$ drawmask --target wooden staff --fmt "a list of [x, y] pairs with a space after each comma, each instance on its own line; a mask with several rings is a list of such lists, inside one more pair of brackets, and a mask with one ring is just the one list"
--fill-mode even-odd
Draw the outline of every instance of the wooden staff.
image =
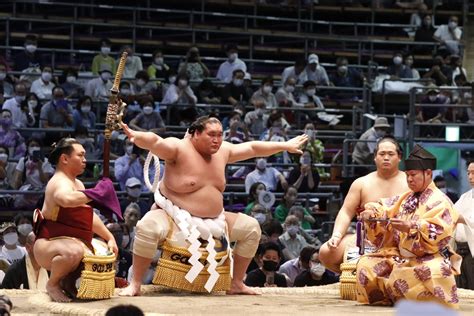
[[111, 135], [113, 130], [117, 130], [120, 129], [119, 122], [121, 119], [122, 112], [124, 107], [121, 100], [118, 96], [119, 92], [119, 87], [121, 79], [123, 75], [125, 65], [127, 58], [128, 52], [123, 52], [121, 56], [115, 77], [113, 85], [110, 91], [109, 103], [107, 109], [104, 135], [105, 133], [105, 139], [103, 151], [103, 177], [109, 177], [110, 144]]

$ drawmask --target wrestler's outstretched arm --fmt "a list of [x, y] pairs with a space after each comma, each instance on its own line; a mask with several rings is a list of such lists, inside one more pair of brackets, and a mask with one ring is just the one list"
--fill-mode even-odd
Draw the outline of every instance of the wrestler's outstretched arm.
[[222, 144], [229, 149], [229, 154], [228, 163], [232, 163], [258, 157], [266, 157], [283, 151], [287, 151], [291, 153], [302, 154], [302, 150], [301, 149], [308, 139], [308, 135], [302, 134], [304, 135], [297, 136], [285, 142], [261, 141], [252, 141], [239, 144], [233, 144], [226, 142]]
[[126, 134], [130, 141], [139, 147], [150, 151], [157, 156], [162, 159], [167, 160], [174, 160], [177, 154], [178, 145], [179, 139], [174, 137], [168, 137], [165, 139], [152, 132], [147, 132], [135, 131], [129, 128], [127, 124], [121, 123], [121, 126]]

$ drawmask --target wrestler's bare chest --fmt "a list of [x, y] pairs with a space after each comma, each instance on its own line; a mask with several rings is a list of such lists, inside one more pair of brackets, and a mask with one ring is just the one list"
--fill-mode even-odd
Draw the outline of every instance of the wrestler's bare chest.
[[362, 189], [361, 196], [361, 207], [367, 203], [376, 201], [382, 198], [386, 198], [401, 194], [409, 190], [408, 186], [407, 186], [405, 177], [401, 175], [388, 180], [386, 179], [381, 179], [376, 177], [372, 177], [365, 179]]

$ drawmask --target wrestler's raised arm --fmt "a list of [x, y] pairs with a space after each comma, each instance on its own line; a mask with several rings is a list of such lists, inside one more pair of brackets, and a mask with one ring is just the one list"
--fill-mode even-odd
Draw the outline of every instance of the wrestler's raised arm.
[[58, 205], [62, 207], [75, 207], [82, 206], [86, 204], [92, 200], [87, 197], [84, 193], [74, 189], [72, 187], [65, 185], [61, 181], [55, 182], [55, 187], [50, 189], [51, 191], [47, 187], [47, 191], [53, 192], [53, 196], [54, 202]]
[[169, 137], [165, 139], [152, 132], [147, 132], [135, 131], [129, 128], [127, 124], [121, 123], [121, 126], [126, 134], [130, 141], [139, 147], [150, 151], [157, 156], [162, 159], [167, 160], [174, 160], [177, 154], [179, 139], [173, 137]]
[[229, 154], [228, 163], [232, 163], [258, 157], [266, 157], [283, 151], [287, 151], [291, 153], [302, 154], [301, 148], [308, 141], [308, 136], [304, 134], [303, 135], [297, 136], [285, 142], [261, 141], [252, 141], [239, 144], [233, 144], [226, 142], [222, 143], [229, 149]]

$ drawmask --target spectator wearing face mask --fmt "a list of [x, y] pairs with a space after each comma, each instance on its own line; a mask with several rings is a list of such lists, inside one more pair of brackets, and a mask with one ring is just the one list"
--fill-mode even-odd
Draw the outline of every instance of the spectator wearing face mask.
[[126, 183], [127, 179], [134, 177], [140, 180], [141, 183], [144, 183], [143, 173], [143, 169], [144, 159], [140, 156], [138, 152], [134, 152], [134, 145], [127, 138], [124, 144], [125, 154], [115, 160], [115, 177], [119, 182], [121, 191], [126, 191]]
[[[294, 93], [296, 86], [296, 81], [295, 77], [290, 76], [284, 81], [284, 85], [278, 89], [275, 95], [276, 101], [279, 106], [284, 107], [303, 107], [304, 105], [300, 103], [297, 102], [295, 98]], [[287, 111], [290, 112], [292, 111]]]
[[193, 86], [195, 86], [205, 78], [209, 77], [210, 73], [206, 65], [202, 61], [199, 53], [199, 49], [195, 46], [193, 46], [189, 49], [184, 61], [184, 62], [180, 63], [178, 70], [178, 74], [184, 73], [187, 75]]
[[26, 255], [26, 251], [24, 247], [18, 245], [18, 236], [17, 229], [14, 223], [8, 222], [4, 222], [0, 227], [0, 231], [4, 244], [1, 249], [0, 258], [6, 259], [10, 265], [22, 259]]
[[53, 75], [53, 69], [49, 66], [45, 66], [42, 70], [41, 77], [34, 81], [31, 86], [30, 91], [36, 94], [39, 98], [43, 100], [47, 100], [51, 99], [52, 95], [52, 91], [55, 86]]
[[76, 107], [73, 112], [73, 124], [72, 126], [74, 130], [79, 126], [83, 126], [89, 129], [96, 129], [96, 116], [92, 108], [93, 103], [91, 97], [85, 96], [78, 100]]
[[[417, 114], [416, 118], [418, 122], [437, 123], [442, 123], [445, 119], [445, 115], [447, 111], [447, 107], [441, 107], [437, 106], [433, 107], [425, 106], [421, 107], [416, 108]], [[421, 104], [428, 104], [439, 105], [446, 104], [450, 102], [449, 98], [441, 94], [439, 90], [434, 86], [433, 86], [427, 90], [426, 94], [420, 101]]]
[[259, 135], [263, 133], [266, 129], [267, 123], [269, 116], [265, 108], [265, 104], [263, 103], [255, 105], [255, 110], [247, 112], [244, 119], [244, 122], [252, 135]]
[[26, 88], [23, 83], [15, 84], [14, 93], [15, 91], [15, 96], [5, 101], [2, 108], [4, 110], [9, 110], [11, 113], [11, 117], [13, 124], [13, 128], [21, 128], [34, 125], [35, 119], [33, 113], [26, 113], [22, 110], [21, 105], [26, 98]]
[[417, 69], [414, 68], [414, 58], [413, 54], [406, 54], [404, 57], [404, 63], [405, 67], [411, 71], [413, 80], [414, 79], [420, 79], [420, 75]]
[[449, 66], [445, 65], [443, 57], [439, 55], [437, 55], [433, 60], [432, 65], [429, 71], [424, 74], [423, 77], [425, 79], [433, 79], [435, 82], [436, 86], [439, 86], [448, 84], [450, 79], [452, 76], [452, 70]]
[[245, 285], [253, 287], [287, 287], [287, 282], [285, 276], [277, 272], [278, 268], [281, 258], [281, 249], [276, 243], [272, 242], [268, 242], [262, 245], [261, 255], [259, 257], [260, 264], [260, 268], [250, 271], [247, 275], [245, 279]]
[[141, 216], [144, 216], [146, 212], [150, 209], [150, 202], [142, 196], [141, 198], [142, 190], [142, 183], [137, 177], [133, 177], [128, 179], [125, 183], [126, 191], [127, 194], [124, 199], [120, 199], [120, 206], [123, 214], [127, 207], [132, 203], [137, 203], [140, 209]]
[[128, 250], [124, 249], [124, 234], [123, 229], [119, 223], [108, 223], [106, 226], [109, 231], [111, 232], [115, 239], [116, 243], [118, 247], [118, 254], [116, 264], [116, 276], [120, 278], [127, 279], [128, 275], [128, 271], [132, 263], [132, 254]]
[[[316, 94], [316, 82], [309, 80], [303, 84], [304, 93], [301, 94], [299, 98], [299, 103], [304, 104], [304, 107], [308, 109], [313, 109], [324, 110], [325, 108], [321, 100]], [[331, 126], [337, 125], [340, 121], [343, 115], [339, 115], [329, 114], [324, 111], [313, 112], [311, 111], [305, 111], [296, 113], [303, 116], [302, 121], [310, 121], [319, 120], [327, 123]]]
[[137, 224], [141, 217], [139, 204], [135, 203], [130, 203], [126, 208], [124, 212], [123, 211], [124, 223], [129, 234], [129, 242], [126, 248], [127, 249], [132, 250], [134, 238], [135, 236], [135, 228]]
[[[304, 129], [304, 133], [308, 136], [308, 140], [305, 146], [304, 151], [308, 151], [310, 153], [312, 164], [320, 163], [324, 163], [324, 155], [325, 149], [324, 145], [321, 140], [316, 138], [317, 132], [314, 123], [306, 123]], [[312, 169], [317, 171], [322, 178], [326, 178], [329, 177], [329, 173], [326, 172], [324, 168], [316, 167], [312, 167]]]
[[104, 63], [100, 65], [99, 72], [99, 77], [90, 80], [87, 83], [85, 91], [85, 95], [91, 97], [95, 101], [108, 101], [110, 94], [110, 90], [113, 84], [111, 80], [113, 74], [112, 69], [109, 64]]
[[23, 138], [18, 131], [13, 128], [12, 116], [11, 112], [7, 109], [2, 109], [0, 113], [0, 145], [8, 149], [8, 154], [12, 157], [16, 159], [23, 157], [26, 151], [26, 147], [25, 142]]
[[177, 124], [185, 124], [194, 121], [197, 116], [197, 112], [195, 106], [197, 102], [197, 98], [189, 85], [189, 79], [186, 74], [182, 73], [177, 76], [177, 84], [171, 84], [168, 88], [165, 96], [162, 102], [163, 104], [172, 105], [178, 105], [168, 108], [171, 112], [171, 117], [172, 123]]
[[295, 278], [294, 285], [296, 287], [315, 286], [326, 285], [335, 283], [339, 282], [339, 277], [335, 276], [332, 272], [328, 270], [323, 266], [319, 260], [319, 249], [313, 253], [309, 262], [309, 268], [303, 271]]
[[254, 205], [258, 203], [259, 194], [262, 192], [266, 191], [266, 187], [264, 183], [260, 182], [254, 182], [250, 187], [248, 197], [248, 203], [244, 211], [245, 214], [250, 215], [251, 212]]
[[27, 238], [29, 234], [33, 231], [32, 220], [32, 216], [26, 215], [25, 213], [21, 212], [17, 214], [16, 214], [13, 220], [18, 232], [18, 242], [20, 246], [24, 246], [27, 242]]
[[311, 155], [309, 151], [304, 151], [300, 158], [298, 166], [292, 168], [288, 177], [288, 181], [289, 185], [293, 186], [300, 192], [317, 192], [320, 180], [320, 176], [317, 170], [313, 169], [312, 166]]
[[[267, 121], [267, 129], [261, 134], [259, 140], [264, 141], [284, 142], [288, 139], [287, 136], [287, 132], [290, 128], [290, 126], [283, 117], [281, 112], [275, 110], [271, 112], [271, 113]], [[268, 161], [274, 163], [291, 163], [291, 159], [287, 151], [283, 151], [283, 152], [272, 155], [267, 158]]]
[[16, 162], [8, 161], [9, 159], [9, 152], [8, 148], [2, 145], [0, 145], [0, 188], [4, 189], [8, 189], [12, 188], [11, 183], [12, 185], [14, 172], [17, 164]]
[[251, 186], [255, 183], [260, 182], [264, 183], [268, 191], [274, 192], [277, 188], [278, 182], [285, 189], [288, 185], [286, 180], [284, 176], [276, 169], [272, 167], [267, 167], [267, 162], [266, 158], [256, 158], [256, 166], [255, 170], [251, 172], [246, 176], [245, 181], [245, 189], [248, 194]]
[[101, 39], [100, 40], [100, 53], [93, 58], [91, 69], [93, 75], [99, 75], [99, 72], [102, 64], [107, 64], [111, 70], [115, 70], [115, 60], [110, 56], [111, 48], [111, 41], [107, 38], [103, 38]]
[[153, 96], [157, 89], [157, 86], [155, 82], [151, 81], [146, 71], [143, 70], [138, 72], [137, 73], [135, 77], [135, 93], [136, 95], [140, 95]]
[[[84, 147], [86, 160], [96, 160], [102, 158], [103, 154], [101, 156], [103, 145], [103, 141], [96, 141], [89, 133], [88, 128], [82, 125], [78, 125], [74, 130], [73, 137]], [[90, 170], [86, 170], [85, 173], [88, 174]]]
[[459, 21], [458, 17], [453, 15], [449, 19], [448, 24], [440, 25], [434, 34], [433, 37], [434, 40], [440, 43], [439, 51], [446, 51], [447, 53], [446, 55], [452, 54], [459, 55], [461, 54], [460, 49], [461, 42], [462, 32], [458, 25]]
[[272, 214], [270, 210], [265, 208], [263, 205], [256, 203], [252, 208], [250, 214], [250, 216], [256, 219], [261, 227], [265, 224], [271, 221], [273, 218]]
[[446, 179], [441, 175], [437, 175], [433, 180], [433, 181], [437, 188], [441, 190], [452, 202], [452, 203], [456, 203], [458, 201], [459, 197], [455, 192], [451, 191], [447, 188], [447, 184]]
[[301, 236], [301, 229], [300, 224], [297, 217], [293, 215], [289, 215], [285, 220], [284, 225], [285, 232], [279, 238], [280, 241], [285, 247], [287, 249], [290, 256], [287, 260], [290, 260], [298, 257], [300, 253], [303, 248], [308, 246], [308, 244], [303, 236]]
[[283, 71], [281, 77], [281, 82], [285, 83], [288, 79], [290, 77], [291, 77], [295, 78], [296, 82], [296, 84], [301, 85], [308, 80], [306, 70], [305, 72], [306, 65], [307, 67], [306, 60], [303, 58], [298, 58], [295, 62], [293, 66], [286, 67]]
[[288, 286], [292, 287], [297, 276], [302, 272], [310, 269], [310, 261], [313, 255], [318, 250], [313, 246], [307, 246], [302, 249], [300, 253], [298, 258], [291, 259], [282, 264], [279, 269], [278, 272], [286, 277]]
[[7, 98], [12, 97], [13, 95], [13, 85], [10, 83], [11, 79], [7, 74], [8, 70], [7, 64], [5, 63], [0, 62], [0, 86], [3, 87], [3, 96]]
[[391, 76], [391, 79], [413, 79], [413, 74], [410, 68], [403, 64], [403, 57], [402, 53], [396, 52], [398, 53], [395, 53], [392, 60], [393, 60], [393, 64], [388, 67], [387, 70], [387, 74]]
[[147, 72], [149, 76], [150, 79], [164, 79], [168, 77], [168, 73], [170, 69], [170, 67], [166, 64], [164, 60], [164, 56], [162, 50], [158, 49], [153, 52], [152, 58], [153, 56], [152, 64], [147, 68]]
[[175, 85], [176, 83], [177, 78], [177, 74], [175, 70], [171, 68], [170, 68], [164, 82], [162, 83], [161, 88], [162, 86], [162, 91], [161, 100], [163, 100], [165, 95], [166, 95], [168, 89], [171, 85]]
[[[289, 186], [286, 190], [279, 204], [276, 208], [274, 213], [275, 219], [279, 220], [283, 224], [286, 220], [286, 218], [290, 215], [290, 210], [294, 207], [300, 207], [295, 204], [297, 200], [298, 195], [298, 191], [294, 186]], [[311, 229], [311, 226], [315, 221], [307, 209], [303, 208], [304, 214], [298, 219], [299, 221], [298, 225], [302, 227], [300, 228], [307, 229]]]
[[277, 108], [277, 102], [275, 96], [272, 92], [273, 88], [273, 77], [266, 77], [261, 81], [261, 86], [252, 96], [250, 101], [255, 107], [259, 106], [263, 104], [266, 109], [272, 109]]
[[143, 70], [143, 66], [142, 61], [140, 57], [135, 55], [132, 47], [128, 45], [126, 45], [122, 47], [122, 48], [119, 55], [119, 59], [117, 59], [116, 63], [116, 67], [118, 67], [120, 58], [122, 54], [122, 52], [127, 52], [128, 54], [125, 65], [124, 69], [123, 78], [128, 79], [134, 78], [139, 71]]
[[229, 122], [229, 128], [223, 131], [223, 140], [235, 144], [239, 144], [248, 141], [249, 139], [248, 129], [241, 119], [241, 110], [235, 110], [231, 115]]
[[25, 100], [22, 102], [20, 106], [22, 111], [27, 118], [27, 122], [28, 126], [34, 127], [38, 127], [39, 125], [39, 118], [42, 105], [41, 101], [39, 99], [35, 93], [28, 93], [26, 96]]
[[247, 66], [243, 61], [238, 58], [238, 50], [237, 45], [233, 44], [227, 44], [225, 51], [228, 59], [220, 65], [216, 77], [219, 80], [225, 83], [231, 82], [233, 77], [233, 73], [237, 68], [245, 72], [247, 71]]
[[160, 113], [154, 111], [153, 106], [152, 99], [151, 97], [143, 104], [142, 112], [135, 117], [135, 118], [130, 121], [130, 127], [135, 130], [142, 131], [149, 131], [158, 134], [162, 135], [166, 129], [165, 124], [160, 114]]
[[[73, 110], [72, 105], [65, 99], [65, 95], [64, 91], [61, 87], [57, 86], [53, 89], [53, 99], [42, 106], [41, 110], [39, 126], [46, 129], [51, 127], [64, 128], [71, 127], [73, 124], [73, 115], [72, 117]], [[45, 140], [47, 144], [50, 144], [61, 138], [65, 136], [63, 132], [59, 132], [55, 131], [51, 132], [47, 131]]]
[[326, 71], [324, 67], [319, 63], [319, 59], [318, 55], [314, 54], [310, 54], [308, 58], [308, 64], [306, 67], [305, 71], [307, 76], [307, 80], [314, 81], [315, 85], [322, 86], [328, 86], [329, 84], [329, 79]]
[[244, 79], [245, 73], [242, 69], [237, 69], [233, 71], [232, 78], [231, 82], [227, 83], [222, 91], [222, 100], [224, 104], [230, 104], [234, 106], [238, 104], [247, 104], [250, 98], [244, 86]]
[[66, 98], [70, 99], [71, 98], [76, 99], [82, 97], [84, 94], [84, 89], [77, 82], [78, 74], [76, 69], [72, 68], [66, 68], [68, 69], [64, 70], [61, 87], [63, 88], [65, 92]]
[[331, 81], [335, 86], [344, 87], [361, 87], [366, 78], [361, 73], [352, 67], [348, 68], [348, 62], [347, 58], [343, 57], [338, 57], [336, 61], [336, 66], [337, 68], [335, 73], [331, 77]]
[[352, 158], [353, 162], [360, 165], [369, 164], [374, 164], [374, 157], [373, 155], [376, 147], [377, 141], [385, 136], [390, 128], [387, 118], [383, 117], [377, 117], [375, 120], [374, 125], [366, 131], [360, 136], [359, 140], [365, 140], [370, 142], [357, 142], [354, 147], [352, 154]]
[[38, 44], [37, 35], [28, 34], [25, 38], [24, 45], [25, 50], [17, 54], [14, 58], [14, 71], [23, 71], [27, 69], [37, 69], [42, 68], [44, 60], [42, 55], [37, 50]]

